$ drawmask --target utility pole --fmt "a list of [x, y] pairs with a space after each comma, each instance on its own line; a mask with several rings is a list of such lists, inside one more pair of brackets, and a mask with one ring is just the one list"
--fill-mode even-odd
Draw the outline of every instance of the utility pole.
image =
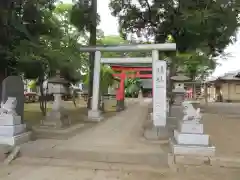
[[[91, 19], [90, 32], [90, 36], [89, 45], [92, 46], [96, 46], [96, 42], [97, 24], [97, 0], [90, 0], [91, 2]], [[87, 107], [90, 108], [91, 108], [91, 101], [93, 93], [93, 80], [94, 68], [95, 52], [90, 52], [89, 55], [89, 79], [88, 96], [88, 102]]]

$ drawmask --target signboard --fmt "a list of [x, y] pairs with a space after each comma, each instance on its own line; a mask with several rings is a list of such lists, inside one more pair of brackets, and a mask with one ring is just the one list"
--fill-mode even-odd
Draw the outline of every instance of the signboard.
[[166, 89], [167, 83], [166, 85], [167, 78], [166, 74], [167, 68], [166, 61], [161, 61], [157, 60], [155, 61], [157, 62], [153, 63], [155, 67], [153, 67], [153, 122], [155, 126], [164, 126], [166, 125], [167, 111], [167, 102]]

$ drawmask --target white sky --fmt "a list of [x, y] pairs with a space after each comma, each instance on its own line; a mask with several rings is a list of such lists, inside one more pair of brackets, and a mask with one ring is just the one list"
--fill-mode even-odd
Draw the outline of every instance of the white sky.
[[[240, 57], [240, 31], [237, 36], [238, 41], [235, 44], [231, 45], [228, 46], [225, 51], [231, 55], [225, 60], [219, 59], [218, 61], [221, 65], [217, 67], [214, 73], [213, 72], [213, 76], [218, 76], [230, 71], [233, 71], [240, 70], [240, 62], [238, 58]], [[112, 16], [108, 7], [109, 1], [111, 0], [98, 0], [98, 13], [100, 14], [101, 18], [101, 22], [99, 27], [102, 31], [103, 30], [105, 35], [118, 35], [118, 25], [117, 18], [116, 18]], [[71, 0], [61, 0], [65, 3], [70, 3], [73, 1]]]

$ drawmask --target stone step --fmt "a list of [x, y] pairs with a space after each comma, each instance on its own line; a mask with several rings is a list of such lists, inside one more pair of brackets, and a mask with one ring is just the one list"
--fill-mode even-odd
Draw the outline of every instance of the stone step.
[[41, 166], [62, 167], [68, 167], [85, 169], [104, 170], [120, 171], [143, 172], [164, 173], [168, 172], [169, 168], [168, 167], [156, 166], [152, 166], [144, 164], [143, 165], [135, 164], [114, 163], [99, 162], [83, 161], [64, 159], [44, 158], [34, 158], [24, 157], [20, 157], [12, 161], [11, 165], [20, 165]]
[[114, 163], [138, 164], [144, 164], [156, 166], [167, 167], [168, 165], [168, 157], [167, 153], [163, 152], [155, 153], [157, 152], [122, 152], [118, 151], [116, 152], [100, 151], [94, 150], [96, 151], [86, 150], [67, 150], [61, 149], [63, 150], [51, 148], [53, 149], [44, 150], [39, 152], [39, 151], [35, 153], [33, 152], [23, 153], [24, 158], [25, 157], [42, 158], [50, 158], [70, 160], [83, 161], [97, 162]]

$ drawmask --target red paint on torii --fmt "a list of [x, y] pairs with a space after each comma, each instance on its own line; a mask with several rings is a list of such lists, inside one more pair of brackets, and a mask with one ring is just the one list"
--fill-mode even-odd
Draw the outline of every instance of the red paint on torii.
[[[116, 71], [122, 71], [118, 74], [113, 74], [114, 77], [119, 77], [120, 79], [120, 84], [116, 95], [116, 99], [119, 100], [124, 100], [125, 94], [125, 90], [124, 83], [126, 78], [145, 78], [149, 79], [152, 78], [152, 67], [134, 67], [116, 66], [111, 66], [112, 69]], [[135, 74], [128, 74], [124, 73], [127, 71], [134, 71], [137, 73]], [[148, 71], [151, 73], [147, 74], [140, 74], [140, 71]]]

